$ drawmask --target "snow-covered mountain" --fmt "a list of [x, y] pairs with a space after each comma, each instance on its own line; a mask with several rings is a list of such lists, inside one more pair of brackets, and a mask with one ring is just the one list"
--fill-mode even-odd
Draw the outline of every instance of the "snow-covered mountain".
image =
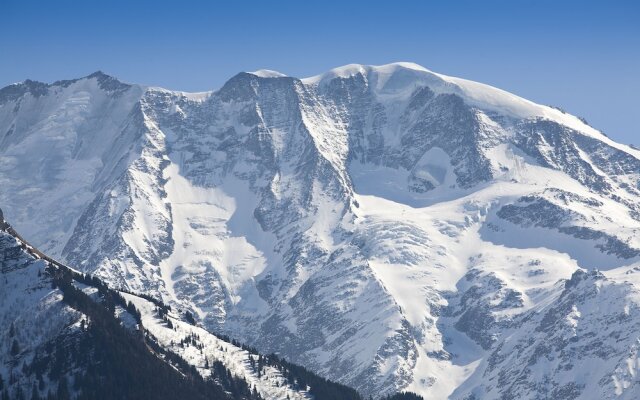
[[576, 117], [485, 85], [434, 73], [414, 64], [400, 63], [381, 66], [349, 65], [303, 80], [266, 70], [238, 74], [217, 91], [193, 94], [126, 84], [102, 73], [50, 84], [27, 81], [0, 89], [0, 204], [18, 231], [43, 250], [85, 272], [95, 273], [112, 287], [151, 294], [176, 307], [191, 310], [208, 331], [226, 334], [265, 352], [272, 352], [375, 397], [407, 389], [432, 398], [636, 398], [640, 393], [636, 383], [640, 293], [635, 275], [640, 267], [640, 151], [613, 141]]
[[361, 400], [356, 390], [326, 380], [272, 355], [264, 356], [226, 337], [219, 337], [195, 325], [192, 314], [171, 307], [147, 295], [114, 291], [98, 279], [74, 270], [52, 259], [28, 243], [3, 219], [0, 211], [0, 334], [3, 339], [0, 348], [0, 395], [3, 399], [133, 399], [142, 398], [165, 399], [255, 400], [268, 399]]

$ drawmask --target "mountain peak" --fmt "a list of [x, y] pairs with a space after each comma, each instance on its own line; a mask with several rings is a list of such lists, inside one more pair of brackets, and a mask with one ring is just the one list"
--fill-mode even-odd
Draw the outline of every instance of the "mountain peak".
[[347, 78], [358, 74], [365, 75], [372, 73], [392, 74], [400, 70], [408, 70], [432, 74], [434, 73], [424, 67], [412, 62], [395, 62], [390, 64], [378, 65], [348, 64], [340, 67], [334, 68], [324, 73], [302, 79], [303, 82], [307, 84], [317, 84], [328, 81], [335, 78]]
[[47, 86], [58, 86], [67, 87], [75, 83], [80, 81], [94, 79], [98, 81], [100, 87], [104, 90], [116, 90], [116, 87], [121, 89], [124, 88], [128, 88], [132, 85], [125, 84], [123, 83], [113, 76], [107, 74], [100, 70], [98, 70], [86, 76], [80, 78], [65, 80], [61, 80], [54, 82]]
[[359, 75], [363, 76], [373, 91], [379, 95], [410, 96], [417, 87], [428, 87], [437, 94], [453, 94], [459, 96], [470, 106], [486, 111], [518, 119], [535, 119], [540, 118], [555, 121], [574, 130], [595, 138], [602, 139], [604, 135], [577, 117], [566, 113], [559, 109], [538, 104], [504, 90], [485, 84], [434, 72], [418, 64], [410, 62], [395, 62], [390, 64], [376, 65], [350, 64], [332, 69], [325, 73], [302, 79], [302, 83], [321, 87], [336, 79], [344, 79]]
[[95, 72], [82, 79], [96, 79], [101, 89], [111, 92], [121, 92], [131, 87], [131, 85], [122, 82], [116, 78], [112, 76], [107, 74], [100, 70]]
[[89, 79], [93, 78], [100, 79], [118, 79], [113, 76], [106, 73], [101, 70], [98, 70], [81, 79]]

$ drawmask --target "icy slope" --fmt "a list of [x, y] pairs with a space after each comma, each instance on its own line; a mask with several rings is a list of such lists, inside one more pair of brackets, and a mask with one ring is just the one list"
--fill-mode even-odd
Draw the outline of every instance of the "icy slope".
[[[640, 259], [640, 152], [616, 143], [577, 118], [485, 85], [437, 74], [409, 62], [379, 66], [350, 65], [302, 80], [265, 70], [235, 75], [219, 90], [196, 95], [135, 86], [115, 91], [101, 87], [98, 78], [87, 78], [54, 90], [57, 84], [10, 87], [0, 91], [1, 182], [7, 182], [0, 194], [21, 230], [83, 270], [94, 272], [116, 287], [159, 295], [168, 303], [191, 310], [208, 330], [221, 331], [267, 352], [276, 352], [317, 372], [377, 396], [407, 388], [433, 398], [462, 398], [472, 391], [498, 397], [512, 393], [509, 378], [496, 383], [486, 366], [516, 331], [528, 338], [519, 346], [535, 346], [536, 313], [553, 302], [564, 282], [578, 270], [632, 270]], [[81, 124], [93, 124], [106, 144], [91, 149], [103, 159], [86, 180], [75, 179], [66, 186], [50, 185], [33, 170], [20, 173], [10, 164], [29, 151], [39, 160], [43, 151], [33, 143], [44, 133], [57, 138], [56, 145], [72, 149], [94, 140]], [[83, 123], [30, 129], [30, 118], [45, 121], [56, 112], [20, 112], [21, 103], [55, 104], [50, 110], [67, 108], [57, 89], [74, 99], [85, 85], [95, 87], [89, 105], [110, 98], [101, 118], [62, 118]], [[519, 397], [534, 398], [565, 385], [557, 370], [546, 375], [523, 375]], [[58, 160], [64, 167], [52, 171], [78, 171], [85, 159], [72, 152]], [[492, 364], [496, 375], [520, 368], [522, 360], [509, 358]], [[597, 384], [602, 393], [616, 393], [619, 385], [603, 378]], [[612, 377], [617, 369], [603, 358], [600, 373]], [[29, 192], [42, 193], [37, 208], [24, 200]], [[586, 398], [595, 391], [584, 386], [570, 392]], [[629, 342], [615, 342], [615, 355], [627, 351]], [[586, 362], [575, 356], [573, 377]], [[50, 223], [52, 217], [71, 221], [63, 227]], [[599, 321], [603, 311], [593, 310], [588, 321]], [[602, 330], [593, 332], [604, 342], [611, 341]], [[48, 200], [68, 197], [64, 204]], [[117, 128], [104, 121], [120, 121]]]

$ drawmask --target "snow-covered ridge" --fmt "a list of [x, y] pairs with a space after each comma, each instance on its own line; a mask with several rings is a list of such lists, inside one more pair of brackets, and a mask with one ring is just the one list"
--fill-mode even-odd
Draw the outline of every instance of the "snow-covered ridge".
[[[541, 118], [554, 121], [589, 136], [606, 142], [613, 147], [619, 148], [631, 153], [640, 159], [640, 151], [625, 145], [621, 145], [612, 140], [577, 117], [552, 107], [538, 104], [501, 89], [477, 82], [434, 72], [418, 64], [409, 62], [397, 62], [378, 66], [371, 65], [351, 64], [335, 68], [322, 74], [300, 79], [306, 85], [323, 85], [337, 78], [348, 78], [358, 75], [364, 76], [376, 89], [382, 91], [397, 90], [398, 86], [405, 88], [405, 95], [409, 95], [420, 85], [428, 87], [437, 93], [446, 93], [455, 94], [463, 98], [469, 104], [486, 111], [493, 112], [516, 118]], [[251, 73], [262, 78], [270, 78], [287, 76], [276, 71], [266, 70], [260, 70]]]
[[413, 91], [416, 83], [424, 85], [438, 93], [449, 93], [459, 95], [471, 105], [481, 109], [507, 115], [518, 118], [543, 118], [552, 120], [578, 131], [601, 140], [607, 140], [606, 136], [574, 116], [548, 106], [540, 105], [506, 91], [481, 83], [437, 73], [417, 64], [408, 62], [398, 62], [378, 66], [351, 64], [336, 68], [322, 74], [302, 79], [303, 83], [311, 85], [322, 85], [336, 78], [348, 78], [360, 74], [370, 81], [376, 83], [378, 89], [384, 90], [384, 85], [392, 76], [403, 75], [405, 80], [410, 81], [411, 85], [407, 86], [408, 90]]
[[[350, 64], [332, 69], [322, 74], [300, 79], [306, 85], [321, 85], [337, 78], [348, 78], [358, 74], [373, 82], [378, 90], [388, 90], [387, 82], [391, 79], [394, 87], [400, 84], [412, 93], [420, 85], [428, 87], [438, 93], [447, 93], [459, 95], [471, 105], [487, 111], [494, 112], [517, 118], [542, 118], [554, 121], [589, 136], [605, 141], [611, 146], [623, 149], [640, 157], [640, 151], [625, 145], [620, 145], [584, 122], [579, 118], [552, 107], [538, 104], [498, 88], [477, 82], [434, 72], [420, 65], [410, 62], [397, 62], [378, 66], [358, 64]], [[27, 80], [7, 86], [7, 88], [27, 85], [62, 86], [84, 79], [107, 80], [120, 83], [117, 79], [100, 71], [98, 71], [83, 78], [60, 81], [49, 84]], [[190, 92], [170, 90], [159, 87], [138, 85], [142, 88], [173, 93], [194, 101], [205, 101], [214, 91]], [[279, 78], [288, 76], [277, 71], [266, 69], [247, 72], [261, 78]], [[408, 86], [401, 81], [411, 81]]]
[[262, 78], [275, 78], [286, 77], [288, 76], [284, 74], [277, 71], [266, 69], [260, 69], [260, 70], [249, 72], [247, 72], [251, 74]]

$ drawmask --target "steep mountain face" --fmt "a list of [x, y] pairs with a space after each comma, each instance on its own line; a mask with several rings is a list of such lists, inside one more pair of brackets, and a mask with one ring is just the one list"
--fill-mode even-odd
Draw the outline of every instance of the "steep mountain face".
[[227, 395], [222, 387], [196, 379], [188, 374], [182, 375], [179, 370], [149, 351], [142, 342], [140, 334], [132, 334], [138, 327], [132, 314], [118, 305], [114, 311], [124, 321], [122, 326], [100, 297], [97, 288], [69, 280], [62, 284], [62, 271], [33, 253], [32, 248], [5, 230], [4, 221], [0, 220], [3, 226], [0, 232], [0, 297], [1, 302], [0, 313], [2, 345], [0, 349], [0, 390], [3, 399], [46, 398], [66, 399], [73, 398], [140, 398], [149, 396], [156, 398], [228, 399], [245, 397]]
[[208, 330], [227, 334], [266, 352], [273, 352], [376, 397], [405, 388], [435, 398], [508, 398], [637, 396], [634, 354], [637, 295], [632, 275], [640, 265], [640, 151], [616, 143], [577, 118], [482, 84], [436, 74], [414, 64], [400, 63], [378, 67], [351, 65], [302, 80], [267, 71], [237, 74], [216, 92], [190, 94], [124, 84], [103, 74], [48, 85], [28, 81], [0, 89], [0, 202], [16, 227], [39, 246], [84, 271], [95, 273], [114, 287], [153, 294], [178, 307], [190, 309]]
[[0, 304], [1, 337], [3, 345], [0, 349], [0, 396], [4, 399], [110, 399], [195, 399], [249, 400], [272, 399], [360, 400], [361, 396], [353, 389], [320, 377], [303, 368], [274, 355], [264, 356], [226, 337], [217, 336], [196, 325], [191, 313], [174, 309], [151, 296], [115, 291], [97, 278], [73, 270], [49, 257], [28, 243], [3, 218], [0, 210]]

